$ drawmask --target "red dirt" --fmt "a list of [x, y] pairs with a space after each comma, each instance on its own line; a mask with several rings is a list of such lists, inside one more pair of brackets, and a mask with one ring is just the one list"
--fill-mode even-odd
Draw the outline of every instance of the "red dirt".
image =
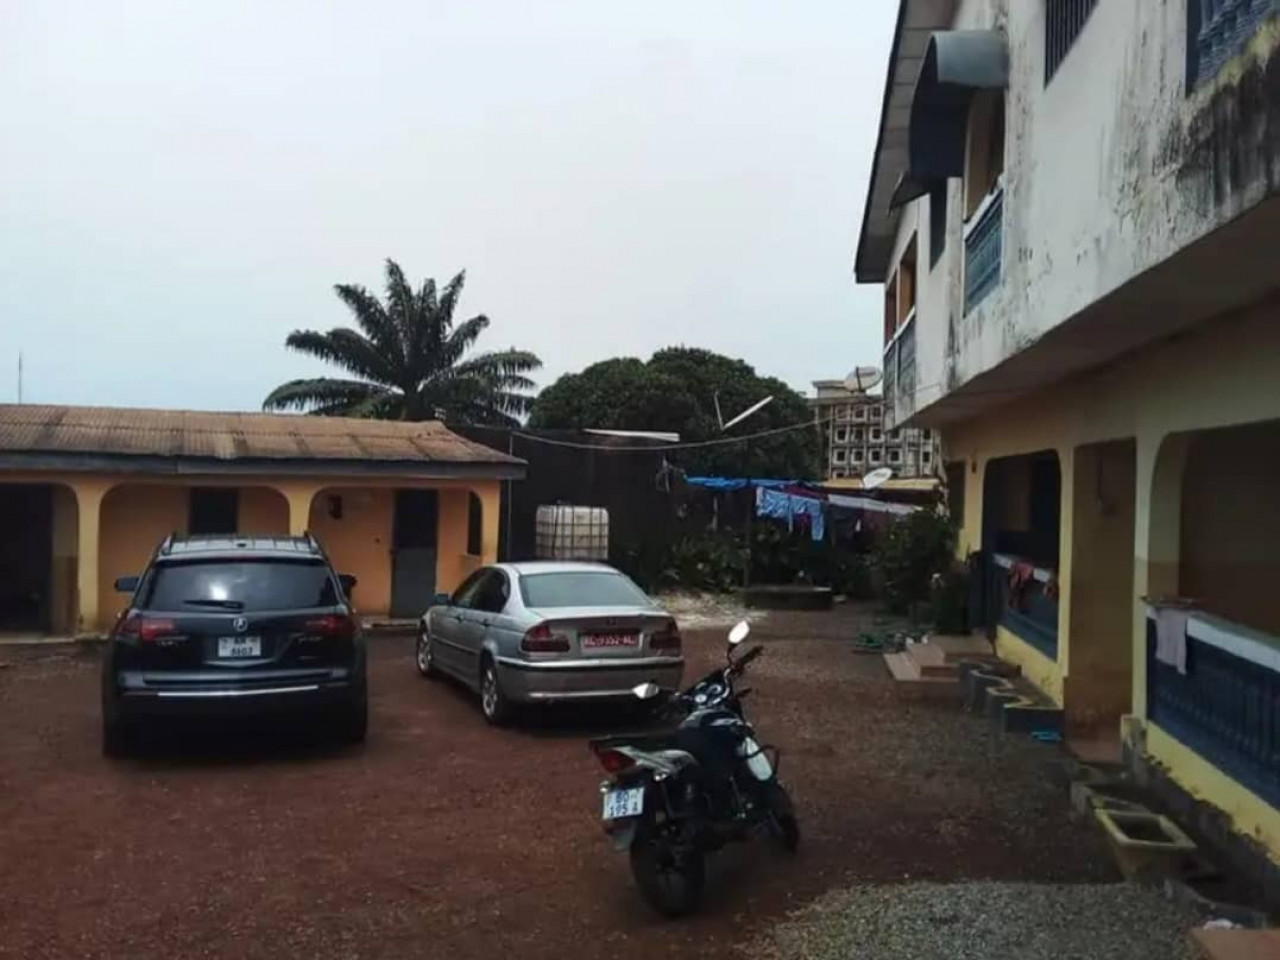
[[[762, 843], [735, 847], [715, 860], [704, 914], [684, 922], [659, 921], [644, 908], [632, 886], [624, 855], [613, 853], [597, 826], [601, 772], [583, 744], [588, 736], [628, 722], [614, 713], [545, 717], [528, 729], [491, 730], [464, 691], [416, 676], [407, 639], [371, 640], [371, 733], [362, 749], [332, 749], [295, 735], [213, 734], [181, 729], [134, 760], [110, 763], [99, 755], [96, 657], [84, 654], [13, 663], [0, 679], [0, 957], [485, 957], [699, 957], [728, 956], [760, 924], [834, 886], [858, 880], [949, 879], [1097, 880], [1112, 874], [1094, 834], [1069, 822], [1056, 749], [989, 733], [985, 722], [949, 705], [898, 702], [878, 658], [853, 655], [843, 640], [805, 638], [855, 635], [847, 614], [779, 616], [756, 631], [770, 649], [752, 668], [750, 710], [766, 740], [783, 746], [782, 775], [796, 798], [806, 840], [794, 860]], [[721, 654], [719, 633], [688, 637], [692, 674], [709, 668]]]

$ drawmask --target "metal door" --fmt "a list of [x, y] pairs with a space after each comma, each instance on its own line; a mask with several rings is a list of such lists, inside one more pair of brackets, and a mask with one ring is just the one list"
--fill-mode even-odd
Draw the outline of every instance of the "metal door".
[[391, 614], [395, 618], [417, 618], [427, 609], [435, 593], [437, 549], [438, 502], [437, 492], [430, 490], [397, 490], [396, 494], [393, 524]]

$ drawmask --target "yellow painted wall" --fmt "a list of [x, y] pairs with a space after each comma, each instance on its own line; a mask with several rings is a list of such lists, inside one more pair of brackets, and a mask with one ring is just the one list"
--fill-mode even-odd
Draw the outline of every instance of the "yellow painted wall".
[[[392, 512], [396, 487], [419, 487], [440, 491], [440, 536], [437, 581], [440, 590], [452, 590], [476, 567], [498, 560], [499, 514], [502, 481], [369, 477], [342, 478], [326, 483], [305, 477], [256, 477], [230, 483], [226, 477], [134, 478], [117, 474], [67, 473], [28, 471], [4, 476], [10, 482], [65, 484], [66, 489], [55, 495], [55, 560], [66, 567], [69, 631], [99, 632], [110, 627], [125, 602], [113, 589], [116, 577], [141, 573], [158, 544], [170, 533], [186, 531], [189, 509], [189, 491], [192, 487], [237, 486], [240, 491], [238, 526], [241, 532], [274, 534], [315, 532], [329, 550], [337, 570], [360, 578], [354, 599], [363, 614], [385, 615], [390, 603]], [[474, 491], [482, 501], [481, 554], [467, 556], [467, 492]], [[324, 491], [344, 492], [343, 521], [330, 518]]]
[[[315, 497], [311, 506], [309, 529], [321, 542], [337, 572], [355, 575], [359, 581], [352, 597], [362, 615], [386, 615], [390, 607], [392, 527], [394, 504], [394, 490], [390, 488], [334, 487], [322, 490]], [[330, 497], [341, 497], [342, 518], [331, 517]]]
[[1001, 625], [997, 628], [996, 647], [997, 653], [1003, 660], [1017, 665], [1021, 668], [1023, 676], [1049, 697], [1058, 707], [1063, 705], [1063, 689], [1064, 677], [1062, 669], [1058, 661], [1053, 660]]
[[289, 532], [289, 505], [282, 493], [268, 487], [255, 486], [240, 489], [238, 500], [237, 532], [245, 534], [270, 535], [286, 536]]
[[1280, 811], [1225, 774], [1155, 724], [1148, 724], [1146, 728], [1146, 747], [1148, 754], [1158, 759], [1180, 786], [1194, 796], [1211, 803], [1229, 815], [1236, 831], [1251, 837], [1264, 846], [1276, 861], [1280, 861]]
[[[1188, 333], [1096, 371], [1051, 386], [972, 419], [945, 427], [944, 441], [950, 460], [965, 460], [969, 466], [964, 527], [960, 537], [961, 550], [978, 549], [982, 540], [982, 479], [988, 460], [1056, 448], [1062, 464], [1063, 518], [1059, 573], [1061, 588], [1058, 664], [1052, 665], [1012, 635], [998, 641], [1014, 660], [1033, 664], [1028, 672], [1052, 697], [1072, 690], [1072, 608], [1088, 602], [1088, 596], [1072, 601], [1074, 565], [1098, 562], [1098, 550], [1075, 544], [1073, 514], [1076, 504], [1074, 454], [1081, 445], [1132, 437], [1136, 446], [1134, 540], [1124, 554], [1133, 564], [1130, 639], [1133, 714], [1145, 718], [1145, 614], [1137, 598], [1178, 589], [1183, 464], [1188, 460], [1186, 432], [1280, 419], [1280, 301], [1272, 301], [1238, 314], [1209, 321]], [[1274, 822], [1275, 810], [1224, 778], [1209, 777], [1187, 758], [1190, 752], [1158, 736], [1149, 739], [1147, 749], [1182, 785], [1202, 790], [1204, 798], [1228, 811], [1243, 825]], [[1273, 830], [1265, 841], [1280, 860], [1280, 840]], [[1214, 509], [1250, 510], [1255, 502], [1215, 505]], [[1269, 569], [1280, 573], [1280, 564], [1271, 559]]]
[[1180, 593], [1205, 600], [1208, 611], [1280, 637], [1280, 595], [1276, 575], [1280, 568], [1280, 424], [1270, 424], [1197, 435], [1191, 442], [1184, 473], [1181, 528]]
[[117, 577], [141, 574], [158, 545], [169, 533], [185, 531], [188, 521], [189, 495], [187, 486], [126, 483], [109, 491], [103, 499], [100, 514], [98, 575], [99, 579], [98, 627], [109, 627], [128, 599], [114, 590], [114, 582]]

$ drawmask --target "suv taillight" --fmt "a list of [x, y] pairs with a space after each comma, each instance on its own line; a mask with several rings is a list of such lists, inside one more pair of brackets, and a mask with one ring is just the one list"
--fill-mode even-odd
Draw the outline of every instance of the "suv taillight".
[[532, 653], [561, 653], [570, 651], [570, 641], [565, 635], [553, 633], [550, 624], [543, 623], [535, 626], [528, 630], [521, 642], [522, 651]]
[[680, 654], [682, 647], [682, 638], [675, 620], [669, 620], [665, 625], [650, 636], [649, 647], [651, 651], [673, 654]]
[[121, 636], [128, 637], [135, 637], [141, 642], [152, 642], [162, 638], [176, 636], [178, 632], [176, 624], [173, 620], [165, 618], [148, 617], [135, 611], [123, 618], [117, 626], [116, 633]]
[[328, 614], [306, 620], [304, 624], [304, 629], [308, 634], [329, 638], [349, 639], [355, 636], [356, 630], [356, 623], [350, 615]]

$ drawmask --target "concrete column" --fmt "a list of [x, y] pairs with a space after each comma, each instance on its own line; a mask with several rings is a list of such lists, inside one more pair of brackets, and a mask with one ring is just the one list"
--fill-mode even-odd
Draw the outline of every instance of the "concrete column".
[[1057, 449], [1060, 475], [1058, 582], [1058, 640], [1057, 659], [1063, 674], [1069, 673], [1071, 654], [1071, 603], [1075, 524], [1075, 450], [1071, 445]]
[[99, 560], [100, 546], [99, 538], [101, 505], [104, 497], [113, 484], [106, 480], [92, 478], [78, 481], [74, 485], [78, 513], [77, 552], [77, 597], [78, 615], [76, 627], [78, 632], [92, 632], [101, 628], [100, 616], [105, 615], [100, 606]]
[[[1137, 493], [1134, 552], [1134, 598], [1176, 594], [1179, 590], [1181, 534], [1181, 506], [1183, 477], [1193, 435], [1188, 433], [1170, 435], [1155, 432], [1139, 435], [1137, 442]], [[1133, 611], [1132, 638], [1133, 713], [1141, 717], [1146, 717], [1146, 605], [1136, 598]]]
[[323, 488], [319, 485], [311, 483], [290, 482], [277, 484], [274, 488], [283, 495], [288, 503], [289, 525], [289, 533], [293, 536], [300, 536], [308, 531], [312, 503], [316, 494]]
[[482, 540], [481, 549], [483, 562], [487, 564], [497, 562], [499, 558], [501, 481], [490, 481], [476, 488], [475, 493], [480, 498], [482, 507]]

